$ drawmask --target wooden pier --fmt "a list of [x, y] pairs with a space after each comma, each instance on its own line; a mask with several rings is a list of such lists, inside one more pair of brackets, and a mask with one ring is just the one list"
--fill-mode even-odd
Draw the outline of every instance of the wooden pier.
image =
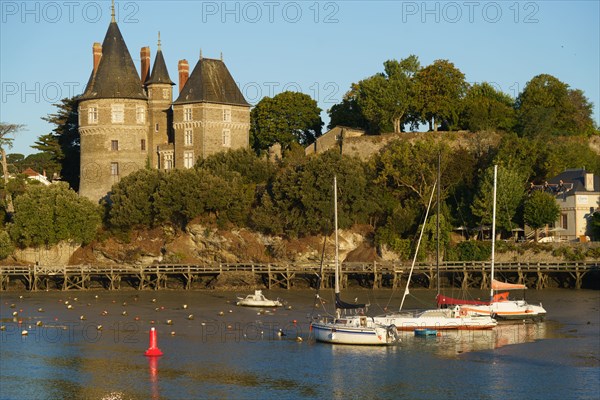
[[[183, 289], [191, 289], [195, 281], [205, 278], [216, 278], [222, 274], [244, 272], [260, 277], [267, 288], [292, 288], [295, 281], [303, 280], [313, 287], [318, 285], [322, 288], [332, 287], [334, 272], [334, 264], [325, 264], [322, 269], [319, 264], [249, 263], [242, 264], [224, 263], [197, 264], [109, 265], [88, 265], [54, 266], [37, 265], [21, 266], [0, 266], [0, 290], [7, 290], [11, 282], [20, 281], [24, 288], [31, 291], [52, 289], [69, 290], [85, 290], [94, 287], [102, 287], [109, 290], [119, 290], [123, 284], [141, 290], [157, 290], [167, 288], [167, 284]], [[531, 288], [542, 289], [552, 286], [581, 289], [584, 277], [591, 272], [600, 272], [600, 261], [583, 262], [523, 263], [495, 263], [496, 275], [510, 282], [524, 284]], [[347, 287], [350, 279], [357, 280], [362, 287], [377, 288], [397, 288], [405, 284], [410, 268], [410, 263], [343, 263], [341, 281], [342, 287]], [[490, 266], [488, 262], [446, 262], [440, 265], [440, 275], [447, 285], [464, 289], [473, 288], [488, 289], [490, 282]], [[436, 267], [429, 264], [416, 264], [411, 283], [414, 287], [434, 288], [437, 277]]]

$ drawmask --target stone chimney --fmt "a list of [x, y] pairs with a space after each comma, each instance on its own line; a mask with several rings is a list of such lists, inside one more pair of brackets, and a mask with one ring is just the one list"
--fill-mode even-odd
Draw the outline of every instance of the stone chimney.
[[189, 77], [189, 65], [186, 59], [178, 61], [179, 82], [179, 92], [180, 94], [187, 81]]
[[586, 172], [585, 175], [585, 190], [588, 191], [594, 191], [594, 174], [589, 172]]
[[97, 42], [93, 44], [93, 74], [95, 74], [98, 68], [102, 55], [102, 45]]
[[143, 85], [146, 81], [149, 75], [150, 71], [150, 48], [146, 46], [147, 47], [142, 47], [140, 51], [141, 67], [141, 81]]

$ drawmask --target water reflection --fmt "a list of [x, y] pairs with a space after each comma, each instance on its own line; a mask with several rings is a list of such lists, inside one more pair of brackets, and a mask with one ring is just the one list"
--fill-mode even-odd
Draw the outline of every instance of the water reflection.
[[146, 357], [148, 361], [150, 379], [151, 393], [151, 399], [159, 399], [160, 397], [159, 389], [158, 374], [158, 367], [159, 357], [152, 356], [150, 357]]
[[543, 322], [541, 323], [511, 324], [501, 324], [493, 329], [487, 330], [463, 330], [438, 332], [438, 336], [422, 337], [417, 337], [411, 332], [405, 332], [402, 336], [402, 346], [415, 348], [430, 351], [435, 354], [447, 357], [453, 357], [463, 353], [486, 350], [491, 350], [500, 348], [504, 346], [526, 343], [546, 338], [548, 334], [547, 323]]

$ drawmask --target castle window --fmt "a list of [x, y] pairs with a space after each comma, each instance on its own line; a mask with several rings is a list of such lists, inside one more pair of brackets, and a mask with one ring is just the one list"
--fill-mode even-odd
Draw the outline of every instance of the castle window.
[[224, 109], [223, 112], [223, 121], [226, 122], [231, 122], [231, 110], [229, 109]]
[[164, 99], [168, 100], [169, 98], [169, 89], [163, 89], [162, 91], [163, 95], [163, 99]]
[[193, 144], [193, 130], [191, 129], [185, 129], [184, 136], [184, 145], [187, 146], [192, 146]]
[[118, 141], [119, 140], [112, 140], [111, 143], [111, 150], [113, 151], [117, 151], [119, 150]]
[[88, 110], [88, 123], [90, 124], [94, 124], [98, 122], [98, 111], [97, 107], [93, 106], [95, 107], [90, 107]]
[[124, 105], [122, 104], [113, 104], [111, 107], [111, 117], [112, 123], [123, 123], [124, 121]]
[[186, 121], [192, 121], [193, 113], [192, 115], [192, 110], [191, 106], [186, 106], [188, 107], [184, 107], [184, 116], [183, 120]]
[[159, 123], [156, 123], [155, 126], [155, 132], [159, 132]]
[[136, 110], [136, 123], [140, 124], [141, 123], [145, 123], [145, 111], [144, 107], [137, 107]]
[[163, 154], [163, 158], [164, 164], [163, 162], [164, 168], [165, 170], [169, 170], [173, 169], [173, 153], [171, 152], [167, 153], [165, 153]]
[[231, 145], [231, 137], [230, 130], [228, 129], [223, 129], [222, 134], [222, 145], [225, 147], [230, 147]]
[[119, 174], [119, 167], [118, 163], [114, 162], [112, 162], [111, 165], [111, 176], [118, 176]]
[[194, 164], [194, 155], [193, 151], [185, 151], [184, 154], [184, 167], [187, 168], [192, 168]]
[[146, 150], [146, 141], [145, 139], [141, 139], [141, 150], [144, 151]]

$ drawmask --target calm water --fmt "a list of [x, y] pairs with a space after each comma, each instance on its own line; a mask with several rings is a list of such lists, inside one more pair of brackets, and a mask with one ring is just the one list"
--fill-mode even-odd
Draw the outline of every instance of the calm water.
[[[444, 333], [441, 337], [418, 338], [404, 332], [401, 345], [383, 348], [327, 345], [310, 341], [307, 316], [313, 312], [314, 291], [264, 291], [269, 298], [283, 297], [291, 307], [258, 314], [258, 309], [235, 307], [234, 297], [248, 292], [121, 291], [53, 292], [6, 292], [1, 294], [0, 317], [4, 331], [0, 332], [0, 399], [171, 399], [215, 398], [230, 399], [253, 398], [422, 399], [598, 399], [600, 391], [600, 291], [550, 290], [528, 292], [528, 301], [542, 301], [549, 314], [546, 322], [538, 324], [503, 325], [489, 332]], [[398, 308], [400, 294], [390, 302], [390, 291], [357, 290], [344, 295], [351, 300], [370, 301], [372, 313], [379, 313], [384, 306]], [[158, 344], [165, 356], [150, 361], [143, 355], [148, 345], [148, 330], [152, 325], [158, 330]], [[414, 290], [408, 300], [408, 307], [420, 307], [435, 294], [431, 292]], [[297, 336], [303, 337], [302, 343], [292, 340]], [[28, 336], [21, 336], [22, 329], [28, 330]], [[277, 336], [280, 328], [286, 337]]]

